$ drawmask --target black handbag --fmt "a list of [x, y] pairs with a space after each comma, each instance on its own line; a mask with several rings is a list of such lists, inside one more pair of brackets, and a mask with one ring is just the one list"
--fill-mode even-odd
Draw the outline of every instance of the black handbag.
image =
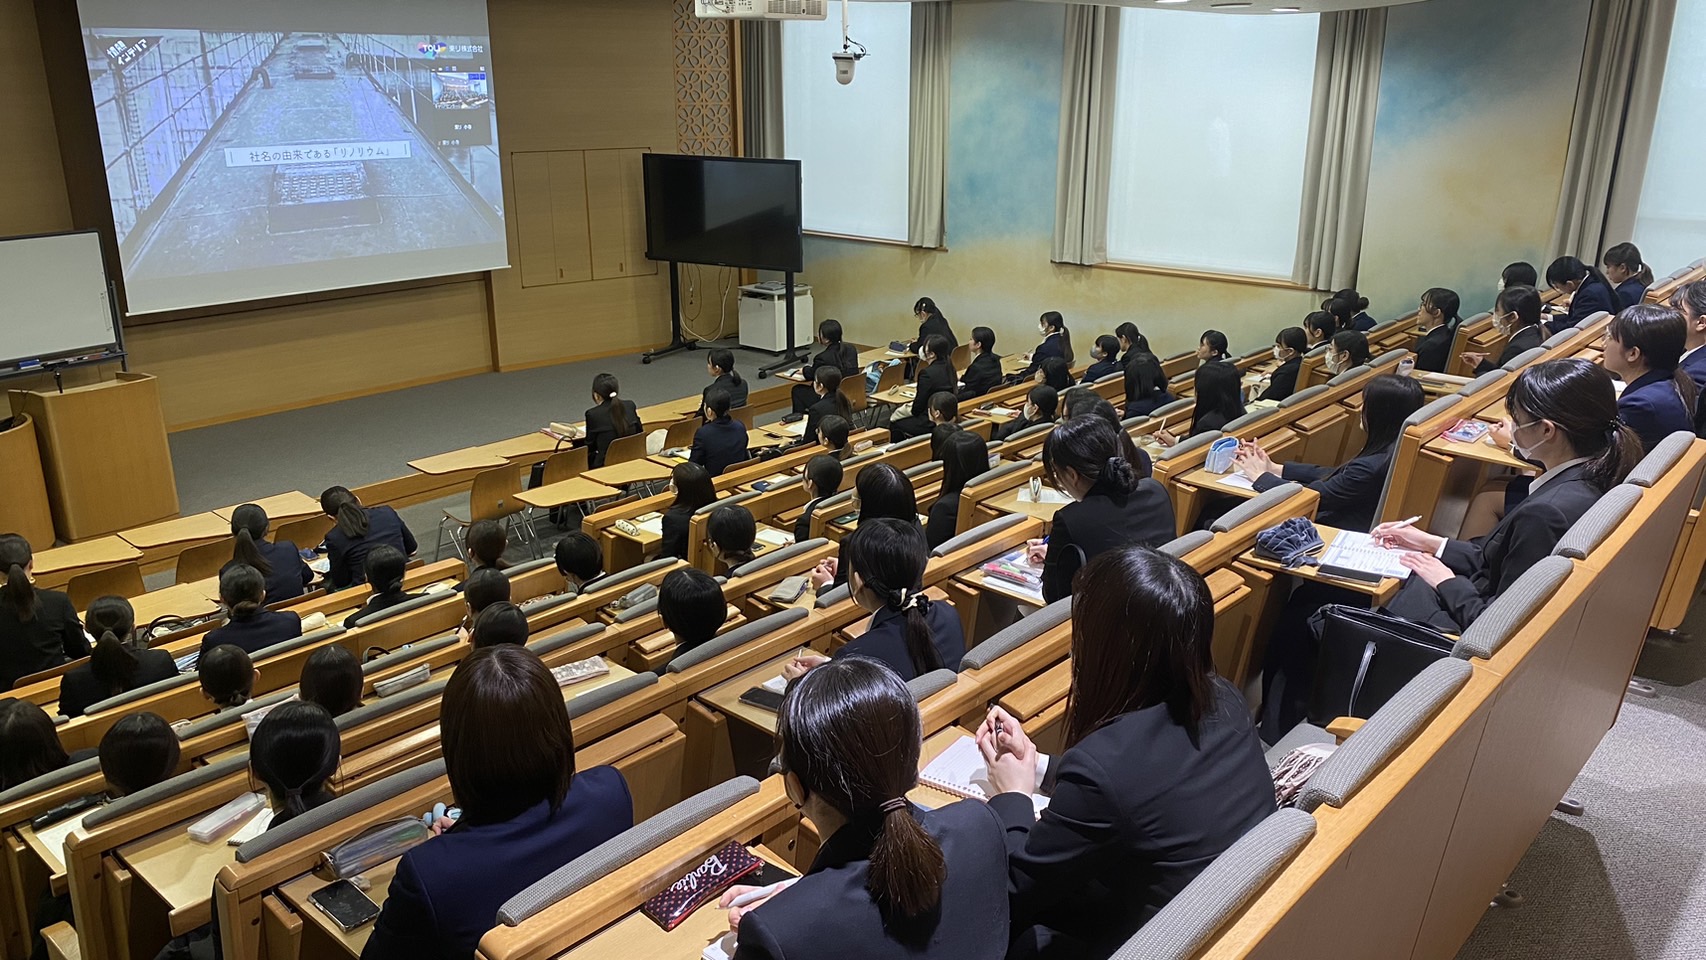
[[1321, 727], [1342, 716], [1367, 719], [1429, 665], [1450, 655], [1454, 641], [1428, 626], [1386, 614], [1346, 605], [1328, 604], [1315, 612], [1308, 623], [1318, 642], [1315, 674], [1307, 709], [1307, 722]]

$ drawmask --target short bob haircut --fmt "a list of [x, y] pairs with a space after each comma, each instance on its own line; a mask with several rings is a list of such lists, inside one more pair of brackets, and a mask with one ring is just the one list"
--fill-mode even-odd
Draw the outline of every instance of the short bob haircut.
[[467, 823], [504, 822], [544, 801], [553, 813], [560, 807], [575, 773], [575, 746], [568, 713], [559, 685], [536, 654], [510, 643], [473, 651], [454, 671], [444, 691], [440, 725], [444, 759], [452, 791]]
[[528, 641], [529, 631], [526, 614], [515, 604], [505, 601], [501, 601], [486, 608], [476, 617], [471, 630], [471, 643], [476, 650], [502, 644], [523, 645]]
[[309, 656], [302, 669], [299, 682], [299, 694], [302, 700], [320, 704], [335, 718], [360, 706], [364, 679], [360, 664], [355, 655], [344, 646], [335, 643], [325, 645]]

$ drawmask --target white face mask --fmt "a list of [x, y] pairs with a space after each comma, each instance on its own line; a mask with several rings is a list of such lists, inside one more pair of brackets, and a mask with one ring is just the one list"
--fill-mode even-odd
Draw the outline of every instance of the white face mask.
[[1329, 372], [1336, 374], [1341, 373], [1344, 365], [1336, 354], [1329, 354], [1326, 359], [1326, 366]]
[[1275, 360], [1282, 360], [1282, 349], [1279, 345], [1273, 346], [1272, 355]]
[[1511, 439], [1508, 448], [1511, 455], [1520, 460], [1529, 461], [1533, 459], [1531, 451], [1523, 448], [1516, 442], [1516, 437], [1519, 430], [1534, 425], [1540, 421], [1532, 421], [1528, 424], [1516, 425], [1513, 420], [1510, 432]]

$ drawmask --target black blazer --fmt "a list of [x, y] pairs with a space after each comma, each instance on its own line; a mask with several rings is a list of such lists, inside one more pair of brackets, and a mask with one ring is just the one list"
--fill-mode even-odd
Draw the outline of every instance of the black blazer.
[[1301, 356], [1295, 356], [1283, 362], [1272, 371], [1268, 388], [1261, 393], [1257, 399], [1262, 400], [1283, 401], [1296, 392], [1296, 383], [1301, 365]]
[[1121, 372], [1122, 368], [1115, 359], [1109, 358], [1092, 363], [1087, 369], [1085, 376], [1081, 382], [1087, 384], [1093, 383], [1113, 374]]
[[22, 621], [7, 607], [0, 605], [0, 691], [9, 690], [18, 679], [90, 655], [90, 645], [74, 607], [66, 593], [37, 587], [35, 591], [37, 606], [31, 619]]
[[1001, 821], [987, 805], [968, 799], [929, 812], [913, 806], [909, 811], [940, 846], [947, 869], [938, 909], [912, 922], [893, 922], [875, 902], [866, 887], [874, 835], [859, 824], [844, 826], [825, 842], [802, 879], [744, 916], [738, 929], [735, 960], [1002, 960], [1008, 941], [1008, 901], [1001, 879], [1006, 871]]
[[980, 353], [973, 357], [960, 379], [963, 384], [958, 391], [958, 398], [962, 401], [973, 399], [982, 396], [1001, 383], [1002, 377], [1000, 358], [992, 353]]
[[199, 656], [204, 656], [214, 647], [226, 644], [235, 645], [252, 655], [268, 647], [301, 636], [302, 632], [301, 616], [295, 612], [262, 610], [244, 621], [232, 620], [206, 633], [199, 649]]
[[1360, 311], [1351, 319], [1351, 325], [1352, 329], [1362, 332], [1366, 332], [1374, 328], [1377, 324], [1373, 317], [1366, 313], [1366, 311]]
[[742, 462], [749, 458], [748, 438], [745, 424], [731, 417], [726, 416], [705, 423], [696, 430], [689, 456], [690, 462], [704, 466], [712, 477], [720, 476], [728, 466]]
[[800, 516], [796, 521], [794, 532], [795, 543], [801, 543], [811, 538], [810, 531], [813, 514], [817, 505], [822, 498], [816, 498], [807, 502]]
[[1124, 363], [1126, 408], [1125, 415], [1129, 417], [1147, 413], [1168, 401], [1166, 389], [1167, 379], [1159, 360], [1151, 354], [1128, 353]]
[[366, 508], [369, 525], [368, 533], [360, 538], [349, 538], [334, 526], [325, 539], [329, 564], [328, 580], [331, 586], [338, 589], [365, 582], [364, 558], [375, 545], [389, 545], [398, 549], [407, 556], [416, 553], [417, 543], [412, 533], [393, 508], [386, 506]]
[[1189, 436], [1194, 436], [1198, 434], [1214, 430], [1222, 430], [1230, 420], [1223, 414], [1217, 411], [1208, 411], [1194, 417]]
[[[69, 670], [61, 679], [58, 701], [59, 713], [69, 717], [83, 716], [88, 707], [109, 697], [118, 695], [97, 680], [89, 664], [85, 663]], [[130, 683], [117, 693], [127, 692], [142, 686], [176, 676], [178, 672], [173, 657], [164, 649], [135, 650], [138, 662]]]
[[1051, 762], [1055, 783], [1049, 807], [1037, 819], [1029, 796], [1016, 793], [997, 794], [989, 803], [1006, 825], [1014, 946], [1008, 956], [1107, 957], [1230, 846], [1275, 809], [1273, 784], [1245, 702], [1231, 683], [1217, 677], [1213, 682], [1214, 701], [1195, 740], [1159, 705], [1126, 713], [1101, 726]]
[[[613, 440], [642, 432], [643, 428], [633, 400], [609, 400], [584, 412], [589, 470], [604, 466], [607, 449]], [[626, 412], [627, 431], [617, 431], [612, 412], [612, 405], [619, 402]]]
[[1660, 371], [1650, 371], [1626, 385], [1618, 400], [1618, 416], [1640, 436], [1644, 449], [1650, 451], [1667, 436], [1676, 431], [1693, 432], [1693, 412], [1686, 407], [1672, 377]]
[[1371, 529], [1395, 449], [1395, 445], [1387, 445], [1376, 450], [1360, 454], [1339, 467], [1327, 468], [1311, 464], [1288, 462], [1282, 465], [1280, 475], [1262, 474], [1253, 483], [1256, 490], [1262, 492], [1292, 481], [1301, 483], [1320, 494], [1317, 518], [1321, 523], [1342, 529], [1365, 532]]
[[[270, 572], [265, 576], [266, 586], [265, 603], [270, 605], [302, 596], [315, 575], [304, 561], [296, 544], [289, 541], [270, 542], [262, 540], [255, 543], [257, 548], [270, 567]], [[224, 565], [220, 570], [221, 574], [235, 564], [235, 559]]]
[[[874, 614], [865, 633], [837, 650], [834, 657], [858, 655], [878, 660], [889, 666], [904, 680], [914, 679], [921, 672], [914, 666], [905, 640], [906, 618], [900, 611], [885, 607]], [[930, 605], [926, 617], [935, 649], [944, 667], [957, 671], [966, 648], [962, 625], [958, 615], [949, 603], [925, 600]]]
[[496, 924], [496, 914], [505, 901], [555, 870], [632, 826], [632, 800], [622, 775], [612, 767], [600, 766], [577, 772], [561, 805], [553, 813], [543, 801], [508, 821], [476, 823], [464, 819], [449, 830], [409, 849], [400, 860], [386, 902], [361, 955], [364, 960], [469, 960], [482, 936]]
[[1618, 285], [1613, 291], [1617, 306], [1619, 310], [1641, 303], [1645, 299], [1648, 287], [1635, 278], [1630, 278]]
[[1562, 317], [1545, 323], [1548, 332], [1554, 334], [1571, 327], [1599, 312], [1616, 313], [1618, 309], [1616, 295], [1610, 288], [1603, 283], [1590, 278], [1572, 296], [1568, 312]]
[[748, 385], [744, 379], [737, 383], [733, 375], [725, 373], [719, 376], [708, 386], [702, 392], [702, 408], [708, 401], [708, 397], [711, 390], [718, 387], [725, 389], [729, 393], [731, 409], [747, 406], [749, 389]]
[[1151, 478], [1141, 480], [1129, 495], [1115, 495], [1098, 485], [1082, 501], [1064, 505], [1055, 513], [1049, 535], [1042, 585], [1045, 600], [1052, 602], [1070, 595], [1073, 577], [1082, 566], [1106, 550], [1137, 544], [1156, 546], [1174, 539], [1177, 534], [1173, 507], [1165, 486]]
[[1019, 376], [1020, 381], [1032, 379], [1043, 361], [1052, 358], [1064, 358], [1064, 349], [1062, 343], [1062, 334], [1055, 333], [1047, 336], [1032, 352], [1030, 364]]
[[915, 355], [920, 353], [925, 339], [932, 335], [939, 335], [945, 337], [948, 341], [950, 350], [958, 346], [958, 341], [947, 321], [938, 315], [932, 315], [920, 324], [918, 338], [911, 344], [910, 351]]
[[687, 559], [688, 538], [690, 523], [694, 508], [682, 506], [670, 506], [661, 519], [661, 534], [659, 558], [673, 558]]
[[957, 395], [957, 379], [947, 358], [943, 357], [930, 365], [921, 367], [917, 375], [915, 395], [911, 405], [910, 412], [913, 417], [927, 417], [929, 398], [936, 393], [945, 391]]
[[861, 369], [859, 362], [859, 352], [855, 346], [845, 341], [827, 345], [810, 362], [802, 368], [802, 375], [808, 384], [814, 379], [817, 368], [821, 366], [830, 366], [839, 368], [844, 377], [850, 377], [859, 373]]
[[802, 435], [795, 445], [812, 444], [817, 443], [817, 433], [819, 426], [824, 418], [831, 415], [839, 415], [838, 397], [833, 395], [819, 398], [807, 409], [805, 426]]
[[1387, 612], [1455, 634], [1469, 627], [1484, 609], [1533, 565], [1550, 554], [1567, 530], [1598, 500], [1602, 492], [1585, 478], [1585, 465], [1577, 464], [1559, 472], [1512, 507], [1487, 536], [1468, 541], [1449, 540], [1441, 559], [1457, 576], [1442, 583], [1437, 592], [1417, 576], [1409, 577], [1387, 608]]
[[1455, 327], [1448, 324], [1442, 324], [1429, 330], [1418, 340], [1415, 350], [1416, 358], [1415, 369], [1428, 372], [1444, 373], [1450, 361], [1450, 350], [1455, 337]]
[[1022, 414], [1005, 424], [998, 425], [992, 430], [991, 441], [1003, 441], [1024, 430], [1042, 423], [1055, 423], [1058, 419], [1040, 419], [1036, 421], [1030, 420]]
[[961, 490], [952, 491], [941, 491], [929, 510], [926, 531], [928, 546], [933, 549], [955, 536], [957, 525], [957, 516]]
[[1542, 327], [1538, 324], [1523, 327], [1510, 336], [1504, 349], [1496, 361], [1490, 358], [1482, 360], [1476, 367], [1474, 373], [1479, 376], [1500, 368], [1526, 351], [1540, 346], [1545, 338]]

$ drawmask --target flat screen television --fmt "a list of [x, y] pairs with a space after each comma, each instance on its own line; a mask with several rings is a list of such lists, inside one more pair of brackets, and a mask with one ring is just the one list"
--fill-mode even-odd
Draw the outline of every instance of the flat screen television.
[[646, 197], [647, 256], [651, 259], [798, 273], [803, 270], [800, 161], [792, 160], [750, 159], [645, 153], [644, 178]]

